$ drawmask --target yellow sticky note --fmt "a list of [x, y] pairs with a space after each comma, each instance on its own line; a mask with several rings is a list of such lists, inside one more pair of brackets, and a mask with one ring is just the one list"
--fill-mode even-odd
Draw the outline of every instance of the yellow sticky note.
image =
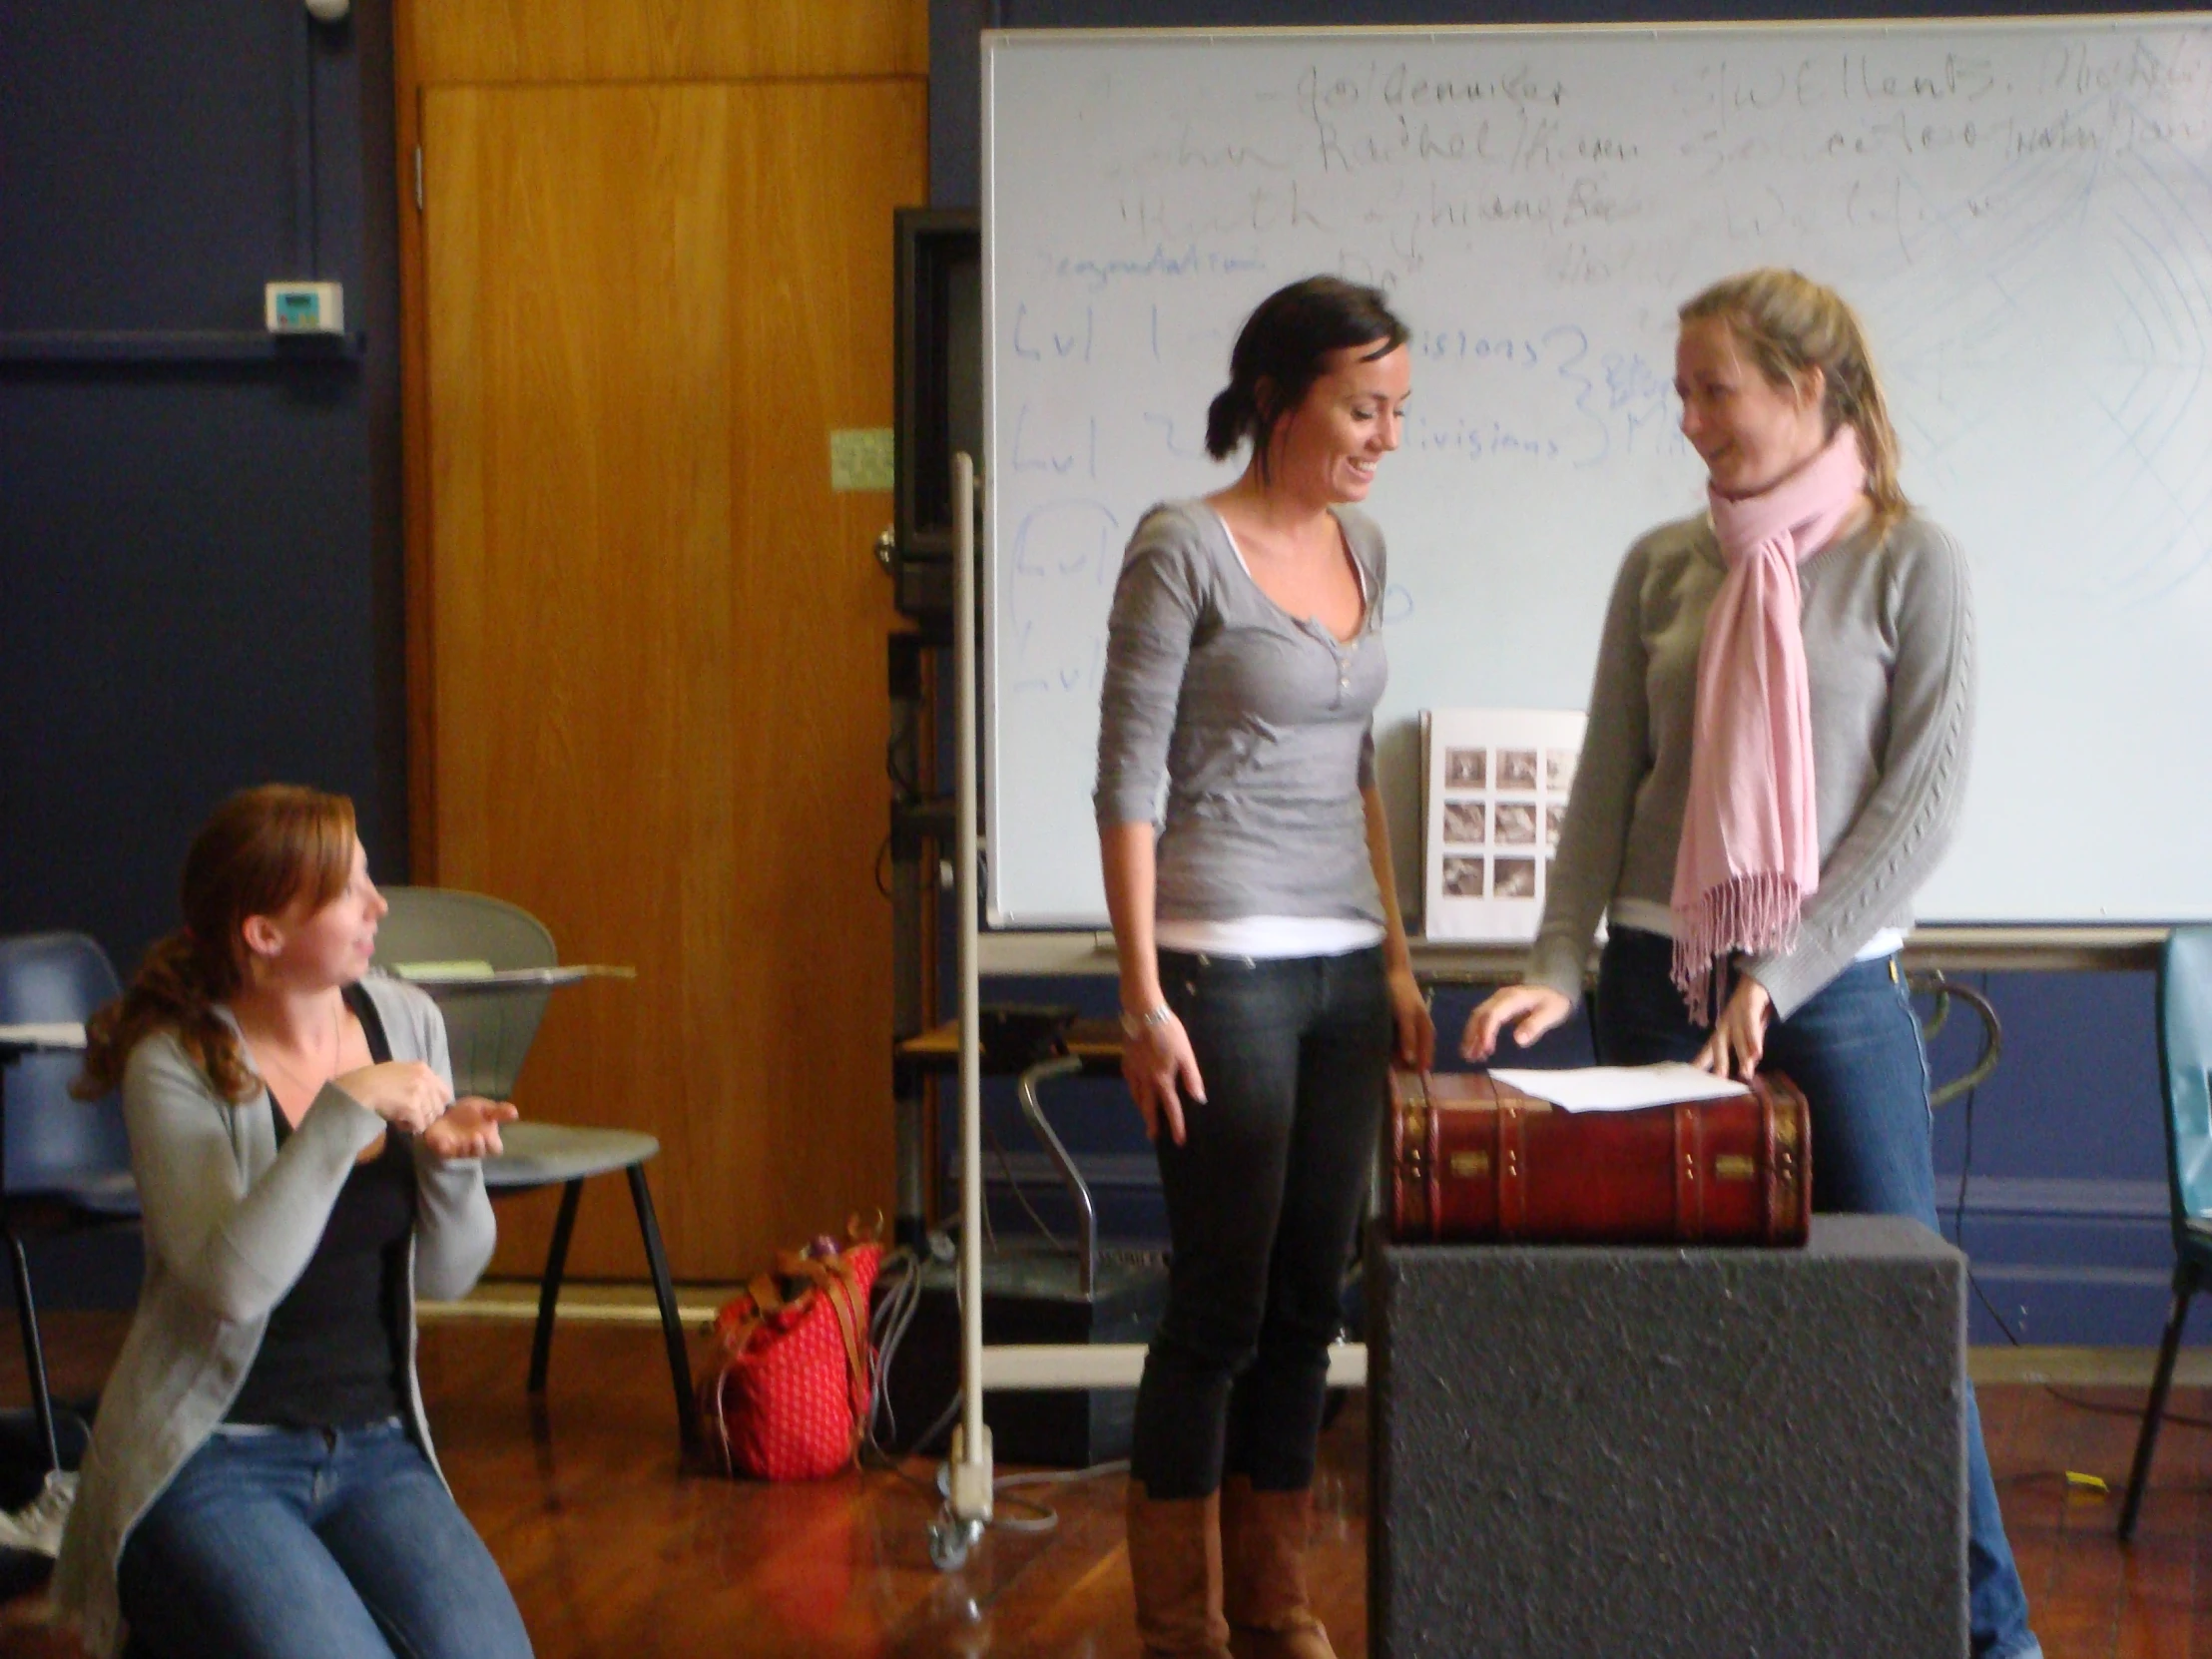
[[895, 486], [893, 431], [889, 428], [833, 429], [830, 435], [831, 489], [836, 492], [890, 492]]

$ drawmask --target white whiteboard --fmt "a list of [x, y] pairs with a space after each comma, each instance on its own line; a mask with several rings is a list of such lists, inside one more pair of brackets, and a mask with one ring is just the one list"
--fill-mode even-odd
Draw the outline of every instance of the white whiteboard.
[[986, 34], [983, 61], [987, 478], [985, 656], [988, 911], [992, 925], [1101, 925], [1105, 919], [1090, 802], [1107, 608], [1125, 539], [1148, 504], [1227, 483], [1200, 443], [1236, 327], [1265, 292], [1317, 270], [1382, 283], [1415, 332], [1410, 419], [1368, 504], [1389, 538], [1389, 691], [1377, 723], [1403, 893], [1418, 893], [1414, 723], [1423, 706], [1583, 707], [1609, 582], [1635, 533], [1702, 505], [1702, 469], [1677, 432], [1671, 385], [1675, 306], [1711, 279], [1758, 264], [1792, 264], [1841, 289], [1868, 321], [1905, 450], [1907, 491], [1968, 549], [1979, 603], [1980, 719], [1964, 824], [1919, 907], [1928, 921], [2116, 921], [2212, 917], [2212, 19], [1648, 29]]

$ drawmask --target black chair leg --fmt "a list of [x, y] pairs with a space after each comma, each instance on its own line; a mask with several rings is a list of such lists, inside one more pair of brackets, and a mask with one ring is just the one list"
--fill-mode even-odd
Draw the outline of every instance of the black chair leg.
[[545, 1389], [556, 1309], [583, 1181], [580, 1177], [565, 1184], [541, 1283], [540, 1299], [527, 1385], [529, 1393], [539, 1396]]
[[2176, 1265], [2172, 1290], [2172, 1302], [2144, 1414], [2118, 1527], [2118, 1539], [2124, 1544], [2131, 1541], [2151, 1464], [2191, 1298], [2202, 1282], [2201, 1272], [2193, 1263], [2183, 1262]]
[[59, 1471], [61, 1467], [46, 1369], [25, 1250], [19, 1237], [10, 1229], [5, 1235], [10, 1252], [19, 1324], [37, 1426], [47, 1455], [49, 1470]]
[[667, 1349], [676, 1399], [683, 1448], [687, 1454], [696, 1451], [701, 1442], [696, 1402], [690, 1382], [688, 1352], [659, 1227], [642, 1164], [632, 1164], [626, 1170], [652, 1277]]

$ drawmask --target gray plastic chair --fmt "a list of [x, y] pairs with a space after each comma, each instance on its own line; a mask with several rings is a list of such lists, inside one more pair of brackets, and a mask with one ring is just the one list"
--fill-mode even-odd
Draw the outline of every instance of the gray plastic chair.
[[[528, 1384], [533, 1396], [544, 1392], [557, 1304], [578, 1204], [586, 1178], [621, 1171], [627, 1178], [659, 1307], [685, 1448], [697, 1447], [698, 1426], [684, 1334], [644, 1166], [661, 1149], [655, 1136], [629, 1130], [545, 1124], [526, 1117], [502, 1128], [503, 1156], [483, 1160], [485, 1184], [494, 1198], [560, 1185], [563, 1191], [541, 1282]], [[387, 970], [410, 963], [481, 961], [501, 970], [558, 965], [552, 934], [530, 913], [497, 897], [451, 889], [390, 885], [380, 889], [390, 908], [379, 927], [375, 960]], [[509, 1099], [553, 987], [488, 983], [425, 986], [444, 1012], [456, 1093]]]

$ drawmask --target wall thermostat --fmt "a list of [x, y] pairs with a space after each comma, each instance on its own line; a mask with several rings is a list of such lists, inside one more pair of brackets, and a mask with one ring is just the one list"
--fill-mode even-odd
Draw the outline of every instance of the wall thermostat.
[[265, 284], [265, 316], [267, 329], [274, 334], [340, 333], [344, 331], [342, 285], [336, 282], [316, 281], [277, 281]]

